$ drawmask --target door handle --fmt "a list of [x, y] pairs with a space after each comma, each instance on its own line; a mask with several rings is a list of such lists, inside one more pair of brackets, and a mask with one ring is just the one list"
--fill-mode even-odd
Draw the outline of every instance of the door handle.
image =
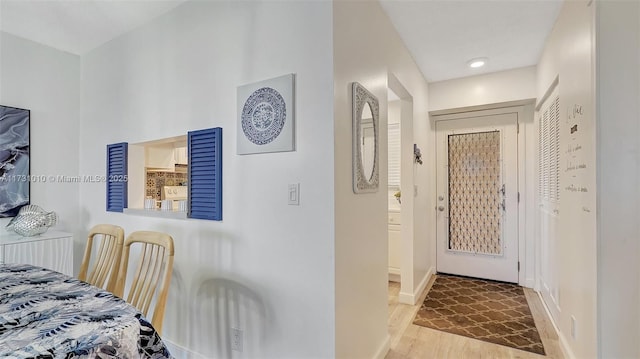
[[442, 206], [438, 206], [437, 209], [442, 212], [443, 210], [444, 212], [445, 207], [441, 205]]

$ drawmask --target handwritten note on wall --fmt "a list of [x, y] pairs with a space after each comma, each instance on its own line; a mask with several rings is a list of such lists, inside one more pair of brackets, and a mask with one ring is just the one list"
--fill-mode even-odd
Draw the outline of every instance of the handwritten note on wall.
[[[564, 127], [568, 136], [568, 141], [566, 145], [566, 165], [565, 169], [566, 177], [566, 185], [564, 189], [568, 192], [585, 194], [591, 191], [586, 181], [589, 177], [587, 171], [591, 170], [587, 160], [588, 155], [585, 151], [585, 146], [589, 143], [585, 136], [584, 109], [582, 105], [575, 104], [567, 108], [566, 125]], [[585, 206], [582, 211], [590, 212], [589, 208]]]

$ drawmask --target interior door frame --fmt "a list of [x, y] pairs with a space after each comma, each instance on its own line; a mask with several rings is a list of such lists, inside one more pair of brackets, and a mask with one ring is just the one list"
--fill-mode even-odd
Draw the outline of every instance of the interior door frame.
[[[495, 115], [488, 115], [472, 112], [459, 119], [436, 121], [437, 156], [436, 183], [438, 199], [436, 258], [436, 268], [438, 272], [516, 283], [519, 281], [518, 262], [519, 258], [518, 170], [517, 113], [512, 112]], [[451, 162], [451, 136], [458, 136], [480, 138], [487, 135], [491, 136], [497, 141], [497, 153], [499, 160], [496, 168], [491, 164], [485, 163], [491, 170], [496, 171], [498, 176], [490, 186], [495, 186], [496, 192], [491, 192], [492, 204], [478, 207], [490, 212], [485, 213], [481, 210], [475, 213], [481, 216], [490, 213], [500, 219], [498, 225], [500, 250], [497, 252], [480, 250], [476, 251], [450, 247], [454, 229], [466, 229], [466, 221], [454, 226], [456, 216], [452, 211], [468, 207], [463, 199], [456, 208], [452, 195], [452, 170], [456, 164]], [[473, 238], [457, 235], [460, 244], [473, 242]], [[462, 156], [463, 163], [458, 163], [461, 169], [466, 167], [466, 156]], [[474, 220], [461, 212], [458, 221], [463, 219]], [[507, 188], [501, 195], [498, 188]], [[463, 185], [457, 189], [465, 191]], [[500, 209], [500, 200], [504, 208]]]
[[[495, 115], [513, 113], [517, 114], [518, 128], [517, 132], [518, 150], [517, 158], [518, 190], [520, 198], [517, 209], [518, 223], [518, 260], [520, 269], [518, 273], [518, 285], [539, 290], [539, 269], [535, 258], [539, 258], [540, 244], [535, 235], [535, 188], [537, 181], [535, 174], [536, 153], [535, 148], [535, 131], [534, 114], [535, 98], [517, 101], [433, 111], [429, 112], [431, 125], [435, 137], [435, 124], [439, 121], [451, 120], [477, 116]], [[432, 175], [434, 185], [432, 189], [433, 203], [437, 203], [437, 190], [435, 184], [437, 180], [437, 175], [435, 170]], [[433, 253], [437, 252], [437, 227], [434, 227], [432, 233], [434, 240], [432, 244]], [[433, 163], [436, 163], [437, 142], [433, 140], [432, 151]], [[434, 223], [436, 223], [437, 209], [433, 208]]]

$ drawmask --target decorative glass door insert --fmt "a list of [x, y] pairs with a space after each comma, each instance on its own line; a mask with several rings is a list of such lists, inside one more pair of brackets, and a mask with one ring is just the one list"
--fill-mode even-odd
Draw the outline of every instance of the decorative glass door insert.
[[455, 134], [448, 135], [449, 205], [449, 231], [448, 250], [453, 251], [490, 255], [503, 255], [503, 249], [502, 230], [501, 226], [504, 203], [504, 189], [502, 185], [501, 174], [502, 165], [501, 156], [500, 131]]

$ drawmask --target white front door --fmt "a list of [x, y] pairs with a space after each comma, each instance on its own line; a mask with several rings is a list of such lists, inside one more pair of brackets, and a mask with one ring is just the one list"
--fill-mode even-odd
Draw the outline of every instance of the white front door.
[[482, 115], [469, 113], [452, 116], [457, 119], [436, 121], [437, 143], [437, 272], [518, 283], [518, 238], [517, 113]]

